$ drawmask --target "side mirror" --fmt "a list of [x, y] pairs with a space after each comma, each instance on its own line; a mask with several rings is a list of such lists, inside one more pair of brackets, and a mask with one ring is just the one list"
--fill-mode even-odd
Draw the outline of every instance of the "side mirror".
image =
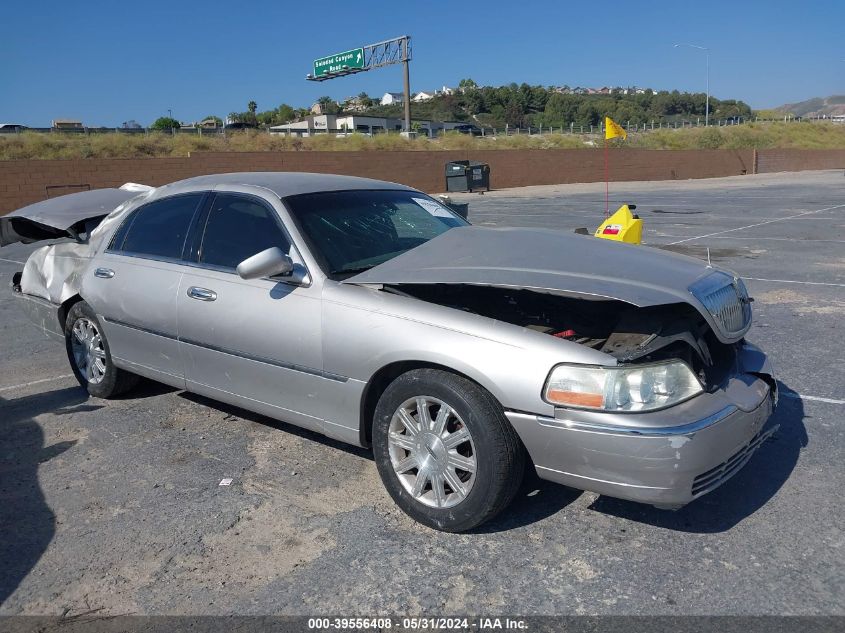
[[239, 276], [244, 279], [256, 279], [264, 277], [269, 277], [277, 275], [287, 275], [292, 273], [294, 269], [293, 263], [290, 257], [282, 252], [278, 247], [272, 247], [248, 258], [240, 263], [236, 269]]

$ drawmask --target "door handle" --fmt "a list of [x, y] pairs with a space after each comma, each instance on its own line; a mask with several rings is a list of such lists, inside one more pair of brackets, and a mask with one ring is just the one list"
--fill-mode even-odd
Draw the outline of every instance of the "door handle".
[[187, 291], [187, 295], [191, 298], [204, 301], [213, 301], [217, 299], [217, 293], [211, 290], [203, 288], [197, 287], [190, 287]]
[[114, 270], [108, 268], [104, 268], [100, 267], [95, 269], [94, 274], [95, 277], [107, 279], [113, 278], [115, 274]]

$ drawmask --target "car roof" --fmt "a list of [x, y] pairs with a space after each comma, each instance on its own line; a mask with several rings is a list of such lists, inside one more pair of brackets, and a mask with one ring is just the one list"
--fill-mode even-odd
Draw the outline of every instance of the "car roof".
[[180, 190], [207, 189], [222, 185], [243, 185], [263, 187], [275, 193], [281, 198], [302, 194], [332, 191], [376, 189], [381, 190], [404, 190], [415, 191], [414, 189], [401, 184], [372, 179], [350, 176], [301, 172], [237, 172], [194, 177], [173, 183], [161, 189], [176, 188]]

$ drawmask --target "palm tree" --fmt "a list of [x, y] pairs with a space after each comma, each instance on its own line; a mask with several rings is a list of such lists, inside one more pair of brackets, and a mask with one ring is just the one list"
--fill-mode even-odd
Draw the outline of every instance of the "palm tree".
[[257, 104], [254, 100], [250, 100], [248, 103], [248, 111], [252, 114], [254, 115], [257, 109]]

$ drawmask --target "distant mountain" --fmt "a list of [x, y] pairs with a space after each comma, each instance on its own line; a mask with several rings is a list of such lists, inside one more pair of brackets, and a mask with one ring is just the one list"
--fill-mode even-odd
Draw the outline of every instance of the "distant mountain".
[[796, 116], [818, 116], [845, 115], [845, 95], [836, 95], [823, 98], [819, 97], [813, 98], [797, 103], [783, 105], [775, 109], [784, 113], [790, 113]]

